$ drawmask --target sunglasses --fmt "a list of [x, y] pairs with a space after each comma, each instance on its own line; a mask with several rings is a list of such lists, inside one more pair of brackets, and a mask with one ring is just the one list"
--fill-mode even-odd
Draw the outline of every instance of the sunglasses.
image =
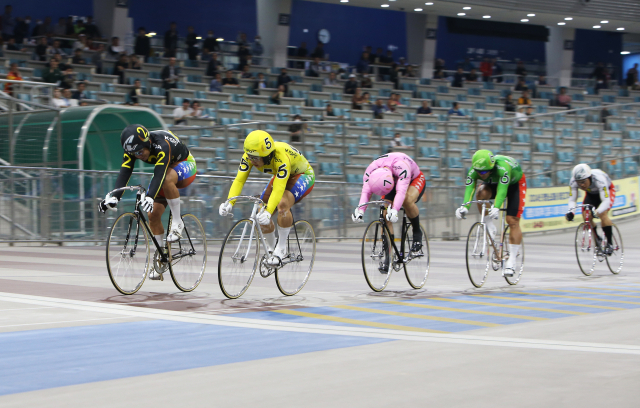
[[483, 171], [476, 170], [476, 172], [480, 175], [484, 175], [488, 173], [490, 173], [491, 170], [487, 170]]
[[262, 158], [260, 156], [256, 156], [248, 155], [247, 156], [250, 161], [257, 161]]

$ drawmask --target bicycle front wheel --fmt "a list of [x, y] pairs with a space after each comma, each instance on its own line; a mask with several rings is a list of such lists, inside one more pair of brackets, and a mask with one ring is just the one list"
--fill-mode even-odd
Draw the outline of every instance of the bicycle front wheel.
[[411, 251], [414, 243], [413, 227], [410, 224], [406, 232], [405, 247], [405, 251], [409, 257], [405, 261], [404, 267], [405, 275], [410, 286], [415, 289], [421, 289], [426, 283], [430, 266], [430, 256], [428, 239], [426, 232], [422, 226], [420, 228], [422, 232], [421, 250], [416, 252]]
[[194, 290], [200, 283], [204, 275], [207, 259], [207, 245], [205, 232], [199, 220], [192, 214], [184, 214], [182, 218], [184, 226], [182, 237], [178, 242], [168, 243], [169, 260], [171, 264], [170, 269], [170, 273], [175, 286], [180, 290], [184, 292], [189, 292]]
[[288, 254], [283, 261], [285, 265], [277, 269], [275, 273], [276, 283], [281, 293], [286, 296], [291, 296], [296, 294], [304, 287], [308, 280], [313, 267], [316, 249], [316, 239], [314, 231], [310, 223], [303, 220], [297, 220], [293, 226], [293, 228], [289, 233], [287, 245], [288, 249]]
[[370, 223], [364, 233], [361, 252], [363, 271], [368, 285], [373, 291], [378, 292], [384, 290], [388, 283], [391, 275], [392, 269], [390, 265], [393, 255], [393, 251], [389, 236], [383, 226], [382, 222], [377, 220]]
[[479, 288], [483, 286], [487, 278], [491, 262], [491, 247], [487, 233], [486, 225], [477, 221], [471, 228], [468, 235], [466, 247], [466, 262], [468, 275], [471, 282], [475, 287]]
[[578, 227], [576, 231], [575, 242], [575, 250], [578, 263], [580, 269], [584, 275], [589, 276], [593, 273], [596, 263], [596, 244], [590, 224], [582, 222]]
[[149, 246], [149, 238], [146, 230], [139, 217], [132, 213], [123, 213], [114, 222], [109, 235], [106, 248], [106, 262], [110, 279], [116, 290], [123, 294], [128, 295], [136, 293], [141, 287], [148, 273], [151, 263], [151, 254]]
[[[515, 272], [513, 276], [504, 276], [505, 280], [511, 285], [517, 284], [521, 278], [523, 273], [524, 268], [525, 248], [523, 240], [520, 245], [520, 249], [517, 255], [514, 264], [514, 272]], [[503, 248], [509, 248], [509, 226], [505, 227], [503, 242], [504, 243]], [[510, 252], [508, 255], [510, 258], [512, 255]]]
[[223, 293], [227, 298], [234, 299], [238, 298], [244, 294], [252, 282], [256, 270], [258, 265], [260, 248], [257, 229], [252, 220], [248, 219], [242, 219], [235, 224], [228, 234], [221, 248], [218, 265], [218, 279], [220, 287]]
[[613, 248], [613, 253], [606, 258], [607, 264], [612, 274], [618, 274], [622, 270], [624, 258], [623, 242], [619, 231], [615, 223], [612, 227], [612, 240], [611, 244]]

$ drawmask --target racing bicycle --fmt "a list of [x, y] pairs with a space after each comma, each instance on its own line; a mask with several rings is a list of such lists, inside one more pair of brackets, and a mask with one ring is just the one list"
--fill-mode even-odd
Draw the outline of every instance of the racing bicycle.
[[[166, 243], [165, 247], [158, 243], [150, 229], [147, 219], [139, 207], [142, 194], [147, 192], [145, 188], [139, 185], [119, 188], [111, 191], [110, 195], [122, 191], [137, 191], [134, 212], [126, 212], [118, 216], [111, 227], [106, 248], [106, 262], [110, 279], [116, 290], [125, 295], [135, 294], [142, 286], [151, 268], [159, 274], [160, 280], [164, 280], [164, 273], [168, 270], [175, 286], [183, 292], [193, 291], [200, 283], [204, 275], [207, 259], [207, 244], [205, 232], [198, 218], [192, 214], [182, 214], [184, 226], [182, 237], [178, 242]], [[173, 217], [170, 213], [166, 235], [171, 231]], [[152, 256], [150, 240], [155, 248], [155, 252]]]

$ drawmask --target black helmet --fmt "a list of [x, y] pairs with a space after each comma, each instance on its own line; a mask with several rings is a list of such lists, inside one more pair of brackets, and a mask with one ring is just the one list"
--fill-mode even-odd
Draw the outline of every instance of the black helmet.
[[149, 139], [150, 135], [149, 131], [143, 126], [139, 124], [131, 124], [124, 129], [121, 134], [121, 144], [126, 153], [135, 153], [141, 150], [146, 147], [148, 148], [150, 145]]

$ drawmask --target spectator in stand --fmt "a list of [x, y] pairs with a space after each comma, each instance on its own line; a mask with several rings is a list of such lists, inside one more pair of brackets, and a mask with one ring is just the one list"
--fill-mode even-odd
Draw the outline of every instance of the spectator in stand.
[[442, 69], [440, 70], [444, 70], [446, 69], [445, 64], [445, 60], [441, 59], [442, 58], [437, 58], [435, 61], [434, 68], [435, 70]]
[[161, 74], [161, 78], [163, 81], [163, 89], [168, 90], [173, 88], [177, 88], [177, 84], [179, 80], [180, 69], [176, 65], [176, 60], [174, 56], [169, 59], [169, 64], [162, 69]]
[[[9, 71], [6, 77], [7, 80], [19, 81], [23, 80], [19, 72], [18, 65], [17, 63], [12, 63], [11, 62]], [[12, 83], [6, 82], [4, 88], [4, 92], [11, 96], [13, 96], [12, 85]]]
[[331, 104], [327, 104], [324, 112], [323, 113], [323, 120], [331, 120], [340, 119], [338, 120], [344, 119], [344, 116], [336, 116]]
[[73, 67], [68, 66], [63, 72], [63, 77], [61, 81], [60, 82], [60, 87], [64, 89], [69, 89], [73, 88], [74, 85], [76, 80], [76, 75], [72, 68]]
[[7, 41], [8, 39], [13, 37], [15, 26], [15, 21], [12, 15], [12, 5], [6, 5], [4, 12], [0, 20], [0, 24], [2, 29], [2, 37], [4, 41]]
[[141, 85], [141, 81], [137, 78], [134, 82], [134, 88], [130, 91], [129, 95], [130, 103], [133, 105], [138, 105], [139, 101], [138, 96], [142, 94], [143, 90]]
[[77, 107], [78, 105], [78, 101], [72, 98], [72, 94], [71, 89], [67, 88], [62, 90], [62, 99], [63, 101], [66, 106], [64, 107]]
[[59, 63], [55, 58], [51, 58], [49, 65], [43, 69], [42, 76], [44, 82], [49, 83], [57, 84], [59, 82], [63, 79], [63, 75], [59, 68]]
[[[308, 51], [306, 42], [302, 42], [301, 44], [296, 51], [296, 56], [299, 58], [307, 58], [308, 56]], [[295, 63], [295, 67], [301, 69], [299, 68], [304, 68], [305, 63], [302, 61], [298, 61]]]
[[480, 65], [480, 71], [482, 75], [482, 80], [485, 82], [489, 82], [493, 79], [491, 77], [493, 74], [493, 65], [491, 62], [488, 57], [485, 57]]
[[47, 39], [46, 37], [42, 37], [38, 39], [38, 44], [35, 49], [35, 53], [38, 58], [39, 61], [46, 61], [48, 46]]
[[363, 100], [362, 103], [363, 109], [370, 109], [371, 105], [370, 95], [369, 92], [364, 92], [362, 95]]
[[198, 118], [203, 117], [205, 116], [204, 111], [201, 107], [198, 101], [193, 101], [191, 104], [191, 109], [193, 110], [192, 117]]
[[500, 83], [503, 82], [503, 71], [502, 66], [498, 63], [496, 58], [492, 58], [493, 71], [493, 75], [496, 76], [496, 82]]
[[324, 44], [318, 40], [316, 48], [314, 50], [311, 55], [311, 57], [315, 58], [316, 57], [321, 59], [322, 61], [325, 57]]
[[115, 64], [114, 70], [114, 74], [118, 76], [119, 78], [119, 83], [124, 85], [125, 81], [124, 77], [125, 73], [125, 70], [129, 68], [129, 62], [127, 57], [126, 54], [120, 54], [118, 61]]
[[518, 108], [518, 110], [515, 114], [516, 119], [514, 122], [514, 127], [521, 127], [525, 126], [528, 121], [530, 120], [529, 116], [531, 116], [533, 112], [533, 107], [529, 106], [525, 106], [523, 105]]
[[385, 106], [382, 99], [378, 98], [371, 108], [373, 111], [373, 115], [374, 119], [384, 119], [384, 113], [388, 111], [388, 110], [387, 106]]
[[125, 53], [125, 47], [121, 45], [120, 46], [119, 37], [112, 37], [111, 42], [111, 44], [108, 49], [108, 53], [111, 57], [116, 58], [121, 54]]
[[394, 85], [394, 89], [398, 89], [398, 79], [400, 75], [401, 69], [400, 65], [399, 67], [395, 62], [393, 62], [390, 67], [388, 73], [389, 71], [389, 81], [393, 83]]
[[472, 82], [477, 82], [478, 80], [478, 76], [475, 68], [472, 68], [468, 74], [466, 76], [466, 80]]
[[463, 72], [463, 68], [462, 67], [458, 67], [457, 71], [454, 75], [453, 82], [452, 80], [451, 87], [457, 87], [462, 88], [464, 82], [465, 76]]
[[249, 44], [248, 39], [247, 41], [247, 36], [245, 32], [239, 31], [236, 40], [236, 42], [239, 46], [242, 45], [248, 46]]
[[382, 57], [380, 62], [384, 64], [390, 64], [394, 63], [393, 52], [390, 50], [389, 50], [385, 53], [387, 54], [383, 57]]
[[366, 51], [361, 54], [361, 57], [356, 66], [356, 72], [360, 74], [369, 73], [369, 55]]
[[233, 77], [233, 73], [232, 70], [227, 70], [225, 74], [225, 78], [222, 79], [222, 85], [225, 86], [229, 85], [230, 86], [239, 86], [239, 83], [237, 79]]
[[626, 82], [625, 82], [627, 89], [633, 89], [634, 85], [638, 82], [638, 65], [636, 62], [633, 67], [628, 70], [626, 74]]
[[74, 51], [76, 50], [87, 51], [90, 49], [87, 45], [87, 38], [85, 34], [81, 34], [77, 37], [79, 38], [74, 42], [73, 47]]
[[392, 152], [395, 150], [397, 151], [398, 148], [406, 147], [401, 138], [401, 134], [400, 133], [396, 133], [395, 132], [394, 137], [391, 141], [390, 146], [390, 152]]
[[15, 37], [10, 37], [6, 42], [6, 50], [14, 51], [18, 51], [20, 50], [16, 44], [16, 40]]
[[212, 80], [209, 87], [209, 91], [212, 92], [222, 92], [222, 81], [221, 74], [217, 71], [214, 75], [214, 79], [212, 79]]
[[38, 19], [34, 28], [33, 28], [31, 36], [34, 37], [48, 37], [53, 35], [53, 27], [51, 23], [51, 17], [46, 16], [44, 22]]
[[506, 95], [505, 102], [505, 108], [504, 110], [508, 112], [515, 112], [516, 110], [516, 106], [513, 100], [512, 94], [510, 93]]
[[75, 27], [73, 19], [73, 16], [68, 16], [65, 23], [65, 36], [74, 36], [75, 32]]
[[182, 102], [182, 107], [179, 107], [173, 110], [174, 124], [176, 125], [183, 124], [187, 125], [187, 119], [193, 116], [194, 112], [190, 107], [190, 100], [185, 98]]
[[78, 64], [85, 65], [86, 63], [86, 61], [83, 56], [83, 51], [80, 49], [76, 49], [74, 53], [74, 55], [72, 59], [72, 64]]
[[84, 82], [78, 82], [76, 86], [77, 90], [72, 94], [72, 99], [76, 100], [78, 105], [81, 106], [86, 106], [89, 104], [84, 100], [89, 99], [89, 95], [86, 91], [86, 83]]
[[434, 79], [445, 79], [445, 74], [443, 70], [444, 69], [439, 68], [437, 69], [436, 69], [433, 75]]
[[515, 74], [521, 77], [526, 77], [527, 75], [527, 71], [524, 65], [524, 62], [522, 61], [518, 61], [517, 64], [515, 72]]
[[264, 73], [260, 72], [258, 75], [257, 79], [254, 81], [253, 88], [256, 94], [259, 89], [262, 89], [267, 88], [266, 79], [265, 81]]
[[198, 41], [197, 37], [198, 37], [194, 30], [193, 26], [188, 26], [187, 31], [188, 31], [187, 35], [185, 39], [185, 43], [187, 46], [188, 59], [192, 61], [196, 60], [199, 52], [197, 45]]
[[518, 82], [514, 88], [515, 91], [522, 91], [527, 90], [529, 89], [525, 81], [524, 77], [519, 77]]
[[322, 70], [321, 64], [320, 62], [320, 58], [315, 57], [313, 61], [313, 62], [310, 63], [309, 68], [307, 72], [307, 76], [314, 77], [319, 77]]
[[262, 44], [261, 43], [261, 38], [260, 36], [256, 36], [253, 43], [252, 43], [250, 51], [251, 54], [254, 58], [254, 64], [256, 65], [260, 65], [261, 63], [261, 59], [255, 57], [259, 57], [264, 53], [264, 49]]
[[355, 110], [362, 110], [363, 108], [364, 99], [362, 96], [362, 92], [360, 87], [356, 88], [355, 92], [352, 97], [352, 109]]
[[562, 86], [559, 90], [559, 94], [557, 94], [556, 98], [556, 102], [557, 106], [564, 107], [568, 108], [566, 109], [571, 109], [571, 104], [572, 98], [571, 96], [567, 94], [567, 88]]
[[66, 56], [66, 54], [65, 54], [60, 46], [60, 41], [58, 40], [54, 40], [52, 46], [48, 47], [47, 52], [47, 56], [52, 56], [56, 54], [60, 54], [62, 56]]
[[383, 63], [384, 59], [383, 50], [382, 48], [378, 47], [375, 54], [371, 54], [370, 57], [370, 63], [373, 64], [378, 64]]
[[209, 76], [214, 77], [217, 72], [218, 74], [221, 69], [221, 64], [218, 60], [218, 54], [214, 52], [210, 52], [211, 58], [208, 63], [207, 66], [206, 72], [206, 76]]
[[98, 44], [98, 47], [96, 51], [92, 56], [91, 61], [92, 65], [96, 66], [96, 73], [100, 74], [102, 73], [103, 61], [104, 61], [106, 52], [103, 44]]
[[356, 89], [358, 88], [358, 83], [357, 83], [355, 74], [350, 74], [349, 76], [349, 80], [345, 83], [344, 88], [344, 93], [352, 95], [356, 93]]
[[143, 57], [145, 62], [146, 62], [150, 54], [151, 49], [150, 42], [150, 38], [146, 34], [146, 29], [143, 27], [139, 27], [138, 34], [135, 39], [134, 49], [134, 53]]
[[81, 34], [86, 36], [86, 28], [83, 20], [79, 18], [80, 19], [77, 19], [75, 24], [74, 27], [74, 33], [75, 35], [79, 35]]
[[209, 50], [209, 52], [219, 51], [220, 48], [216, 38], [215, 38], [213, 30], [209, 30], [206, 38], [203, 43], [203, 50], [205, 49]]
[[86, 45], [89, 50], [97, 50], [101, 47], [102, 47], [104, 51], [104, 45], [99, 43], [95, 43], [92, 39], [88, 37], [86, 40]]
[[423, 100], [421, 105], [422, 106], [417, 109], [417, 114], [427, 114], [427, 115], [432, 113], [432, 111], [429, 105], [429, 101], [427, 100]]
[[57, 37], [60, 36], [66, 36], [66, 21], [64, 17], [60, 17], [57, 24], [54, 27], [53, 31], [53, 35]]
[[250, 63], [251, 55], [248, 47], [244, 44], [240, 44], [237, 53], [237, 55], [239, 59], [239, 65], [238, 69], [242, 71], [245, 65], [249, 65]]
[[463, 69], [463, 71], [469, 72], [473, 69], [475, 69], [475, 64], [469, 60], [471, 59], [469, 58], [465, 58], [465, 60], [461, 65]]
[[294, 123], [289, 126], [290, 138], [290, 142], [301, 142], [301, 135], [303, 131], [306, 127], [306, 124], [302, 123], [302, 119], [300, 115], [296, 114], [293, 119], [294, 122], [301, 122], [299, 123]]
[[286, 68], [282, 68], [281, 70], [281, 74], [277, 77], [277, 82], [278, 88], [281, 84], [285, 86], [285, 92], [288, 92], [288, 84], [291, 83], [295, 83], [287, 73], [287, 69]]
[[600, 113], [600, 119], [601, 123], [605, 124], [607, 123], [607, 119], [605, 119], [609, 116], [613, 116], [612, 115], [604, 105]]
[[323, 80], [324, 85], [333, 86], [337, 86], [339, 85], [335, 72], [330, 72], [328, 77]]
[[523, 90], [521, 96], [518, 100], [518, 105], [531, 105], [531, 100], [529, 96], [529, 91], [527, 90]]
[[29, 26], [31, 22], [30, 16], [28, 16], [23, 19], [19, 17], [16, 17], [15, 22], [14, 34], [14, 38], [17, 44], [22, 44], [24, 40], [29, 37]]
[[387, 111], [394, 112], [396, 111], [397, 103], [394, 98], [392, 94], [388, 99], [387, 102], [386, 107]]
[[129, 56], [129, 69], [140, 70], [142, 69], [142, 66], [140, 60], [139, 60], [137, 55], [133, 54]]
[[537, 81], [536, 82], [536, 86], [544, 86], [548, 85], [546, 79], [547, 78], [543, 75], [539, 75], [539, 77]]
[[54, 54], [52, 58], [52, 59], [56, 59], [58, 62], [58, 67], [62, 73], [63, 72], [65, 71], [70, 67], [63, 61], [65, 61], [60, 54]]
[[175, 22], [171, 22], [169, 30], [165, 32], [164, 39], [164, 57], [167, 58], [175, 57], [179, 38], [178, 39], [177, 25]]
[[364, 74], [361, 81], [361, 88], [373, 88], [373, 84], [371, 78], [369, 74]]
[[405, 77], [412, 78], [416, 78], [417, 76], [415, 72], [415, 69], [413, 65], [408, 65], [405, 71], [404, 76]]
[[51, 105], [55, 108], [62, 109], [60, 108], [65, 108], [69, 106], [67, 102], [62, 98], [62, 91], [58, 88], [57, 87], [54, 91], [53, 97], [51, 101]]
[[241, 75], [241, 78], [244, 79], [248, 79], [253, 78], [253, 74], [248, 70], [250, 70], [250, 66], [249, 65], [245, 65], [243, 68]]
[[86, 34], [88, 38], [101, 38], [101, 36], [100, 32], [98, 28], [93, 21], [93, 17], [91, 16], [87, 16], [87, 21], [85, 25], [85, 34]]
[[279, 104], [281, 103], [281, 99], [286, 96], [286, 89], [284, 85], [279, 85], [277, 91], [271, 96], [270, 101], [275, 104]]
[[451, 115], [458, 116], [465, 116], [463, 112], [459, 110], [458, 103], [459, 102], [453, 102], [452, 107], [448, 112], [448, 115], [451, 116]]

